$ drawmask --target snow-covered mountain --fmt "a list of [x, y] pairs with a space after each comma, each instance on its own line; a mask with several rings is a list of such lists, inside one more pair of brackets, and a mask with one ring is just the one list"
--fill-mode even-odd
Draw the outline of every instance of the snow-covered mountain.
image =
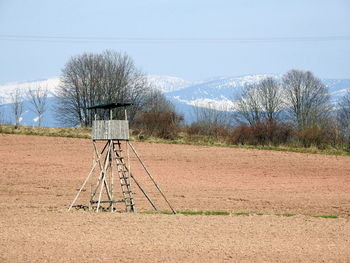
[[54, 77], [52, 78], [39, 80], [24, 82], [17, 82], [9, 83], [2, 85], [0, 85], [0, 102], [2, 99], [2, 103], [6, 104], [7, 103], [11, 103], [11, 94], [15, 92], [16, 89], [20, 89], [25, 97], [26, 93], [29, 88], [32, 89], [36, 89], [39, 87], [43, 88], [47, 88], [49, 92], [47, 97], [52, 97], [56, 89], [59, 85], [59, 79], [58, 77]]
[[[160, 76], [152, 75], [148, 76], [148, 80], [152, 86], [161, 90], [168, 99], [175, 104], [178, 111], [183, 114], [188, 122], [192, 121], [193, 106], [205, 107], [209, 107], [221, 110], [232, 110], [233, 102], [235, 96], [245, 85], [256, 83], [266, 77], [273, 77], [277, 79], [281, 79], [281, 75], [263, 74], [260, 75], [251, 75], [235, 77], [218, 77], [192, 83], [180, 78], [168, 76]], [[54, 116], [53, 105], [55, 105], [55, 98], [52, 96], [59, 84], [59, 77], [44, 80], [32, 81], [31, 82], [11, 83], [0, 86], [0, 99], [2, 98], [4, 104], [0, 109], [0, 122], [2, 118], [9, 122], [13, 122], [9, 116], [11, 116], [10, 94], [17, 88], [25, 90], [29, 87], [34, 88], [40, 86], [47, 87], [49, 91], [48, 106], [48, 110], [44, 119], [45, 126], [57, 126], [58, 124]], [[350, 79], [322, 79], [323, 83], [328, 86], [333, 102], [340, 98], [350, 87]], [[36, 125], [36, 116], [29, 109], [29, 102], [25, 101], [22, 125]]]
[[342, 96], [345, 94], [348, 89], [350, 89], [350, 79], [322, 79], [323, 83], [327, 86], [330, 94], [333, 100], [336, 101]]
[[148, 74], [147, 79], [150, 85], [162, 91], [163, 92], [170, 92], [183, 89], [184, 88], [191, 85], [191, 82], [185, 80], [177, 77], [169, 76], [149, 75]]
[[27, 97], [28, 89], [36, 89], [39, 87], [44, 88], [48, 90], [47, 109], [44, 115], [43, 124], [45, 126], [57, 126], [58, 124], [55, 117], [53, 107], [56, 103], [54, 96], [56, 89], [59, 85], [59, 77], [53, 77], [53, 78], [24, 82], [16, 82], [0, 85], [0, 123], [14, 123], [14, 118], [12, 113], [11, 94], [15, 93], [16, 88], [20, 90], [23, 97], [23, 112], [20, 121], [22, 125], [34, 126], [37, 125], [38, 118], [33, 111], [31, 111], [32, 106], [29, 102]]
[[[214, 108], [218, 110], [233, 110], [235, 96], [238, 95], [241, 90], [245, 85], [254, 84], [267, 77], [272, 77], [280, 81], [282, 77], [281, 75], [264, 74], [262, 75], [251, 75], [236, 77], [219, 77], [183, 88], [179, 90], [165, 93], [165, 96], [176, 105], [178, 111], [184, 114], [186, 120], [191, 121], [191, 115], [188, 111], [193, 111], [192, 107], [194, 106]], [[322, 79], [323, 83], [328, 87], [332, 100], [334, 104], [341, 96], [345, 94], [346, 90], [350, 88], [350, 79]]]
[[166, 97], [175, 103], [183, 103], [194, 106], [200, 106], [204, 107], [207, 105], [211, 105], [218, 109], [228, 108], [228, 107], [232, 106], [232, 101], [235, 95], [240, 89], [246, 85], [256, 83], [263, 79], [267, 77], [273, 77], [278, 78], [279, 76], [264, 74], [266, 75], [252, 75], [236, 77], [221, 77], [213, 78], [209, 80], [200, 82], [197, 84], [191, 85], [182, 89], [176, 91], [170, 92], [165, 93]]

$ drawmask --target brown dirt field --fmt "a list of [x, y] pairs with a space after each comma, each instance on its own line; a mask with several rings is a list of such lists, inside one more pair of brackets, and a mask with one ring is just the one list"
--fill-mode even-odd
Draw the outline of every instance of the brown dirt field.
[[[0, 134], [0, 262], [103, 262], [107, 260], [117, 262], [280, 262], [311, 261], [350, 262], [350, 157], [345, 157], [243, 149], [140, 143], [133, 144], [175, 208], [181, 210], [248, 212], [261, 213], [265, 215], [235, 216], [203, 216], [131, 214], [119, 213], [98, 213], [79, 211], [67, 212], [67, 208], [90, 169], [92, 154], [91, 140]], [[159, 198], [134, 158], [132, 158], [132, 171], [164, 211], [167, 207]], [[136, 190], [135, 199], [138, 210], [152, 210]], [[335, 215], [338, 219], [315, 218], [310, 215]], [[273, 215], [293, 212], [297, 216], [287, 217]], [[83, 195], [78, 204], [87, 203]]]

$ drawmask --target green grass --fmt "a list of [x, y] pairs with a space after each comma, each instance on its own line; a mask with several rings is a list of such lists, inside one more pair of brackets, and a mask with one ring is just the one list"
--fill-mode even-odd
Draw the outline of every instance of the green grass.
[[286, 213], [282, 213], [284, 214], [276, 214], [274, 215], [279, 216], [288, 217], [294, 216], [297, 214]]
[[234, 212], [236, 213], [232, 213], [232, 215], [241, 216], [248, 216], [253, 214], [255, 213], [243, 212]]
[[[290, 217], [295, 216], [298, 214], [291, 213], [271, 214], [266, 214], [259, 212], [260, 213], [252, 212], [238, 212], [218, 211], [190, 211], [186, 210], [188, 211], [178, 211], [175, 213], [179, 214], [192, 216], [199, 215], [205, 215], [209, 216], [213, 215], [224, 216], [230, 216], [228, 215], [235, 216], [245, 216], [256, 215], [260, 216], [267, 215], [272, 215], [282, 217]], [[170, 211], [141, 211], [140, 214], [165, 214], [169, 215], [174, 214]], [[311, 215], [307, 215], [316, 218], [333, 219], [337, 219], [338, 217], [339, 216], [329, 215], [317, 215], [315, 216]]]
[[316, 216], [311, 216], [315, 218], [320, 218], [333, 219], [337, 219], [338, 217], [339, 216], [329, 215], [320, 215]]
[[[228, 215], [232, 214], [230, 212], [222, 211], [178, 211], [175, 213], [185, 215]], [[159, 212], [153, 211], [142, 211], [138, 213], [147, 214], [174, 214], [170, 211], [157, 211]]]
[[176, 213], [179, 213], [177, 214], [190, 215], [230, 215], [230, 212], [222, 211], [180, 211]]

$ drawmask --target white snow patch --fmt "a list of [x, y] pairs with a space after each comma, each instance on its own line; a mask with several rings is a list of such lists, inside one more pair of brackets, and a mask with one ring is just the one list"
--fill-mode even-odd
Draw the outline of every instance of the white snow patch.
[[175, 98], [179, 101], [188, 105], [207, 108], [214, 109], [222, 111], [231, 111], [234, 109], [235, 105], [235, 104], [233, 101], [225, 99], [226, 100], [217, 100], [205, 98], [203, 99], [187, 100], [181, 99], [176, 96], [178, 98]]
[[191, 82], [185, 80], [177, 77], [169, 76], [149, 75], [147, 77], [147, 81], [148, 81], [150, 85], [162, 91], [163, 92], [169, 92], [173, 91], [180, 90], [191, 85]]

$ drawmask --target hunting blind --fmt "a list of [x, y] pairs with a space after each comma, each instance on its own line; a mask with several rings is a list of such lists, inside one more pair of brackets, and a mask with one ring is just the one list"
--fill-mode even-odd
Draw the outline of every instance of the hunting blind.
[[[141, 159], [134, 147], [129, 140], [129, 125], [127, 117], [127, 107], [132, 105], [132, 103], [126, 102], [113, 103], [96, 105], [86, 108], [95, 112], [92, 124], [93, 163], [90, 171], [71, 204], [68, 210], [70, 210], [74, 207], [87, 207], [74, 205], [82, 191], [86, 191], [85, 187], [90, 180], [91, 186], [90, 198], [88, 206], [89, 210], [94, 210], [97, 212], [102, 209], [112, 211], [117, 211], [136, 212], [132, 188], [131, 187], [131, 178], [156, 212], [158, 209], [145, 190], [136, 179], [131, 172], [130, 163], [129, 148], [130, 148], [144, 169], [150, 179], [173, 213], [176, 213], [157, 183]], [[125, 118], [122, 120], [113, 120], [113, 110], [119, 110], [124, 109], [124, 114]], [[104, 113], [108, 110], [109, 120], [97, 119], [97, 110]], [[101, 141], [103, 145], [102, 149], [98, 150], [97, 141]], [[126, 157], [121, 145], [125, 143]], [[115, 187], [116, 183], [120, 185], [119, 191]], [[97, 171], [98, 176], [94, 181], [94, 175]], [[99, 114], [103, 119], [104, 114]]]

